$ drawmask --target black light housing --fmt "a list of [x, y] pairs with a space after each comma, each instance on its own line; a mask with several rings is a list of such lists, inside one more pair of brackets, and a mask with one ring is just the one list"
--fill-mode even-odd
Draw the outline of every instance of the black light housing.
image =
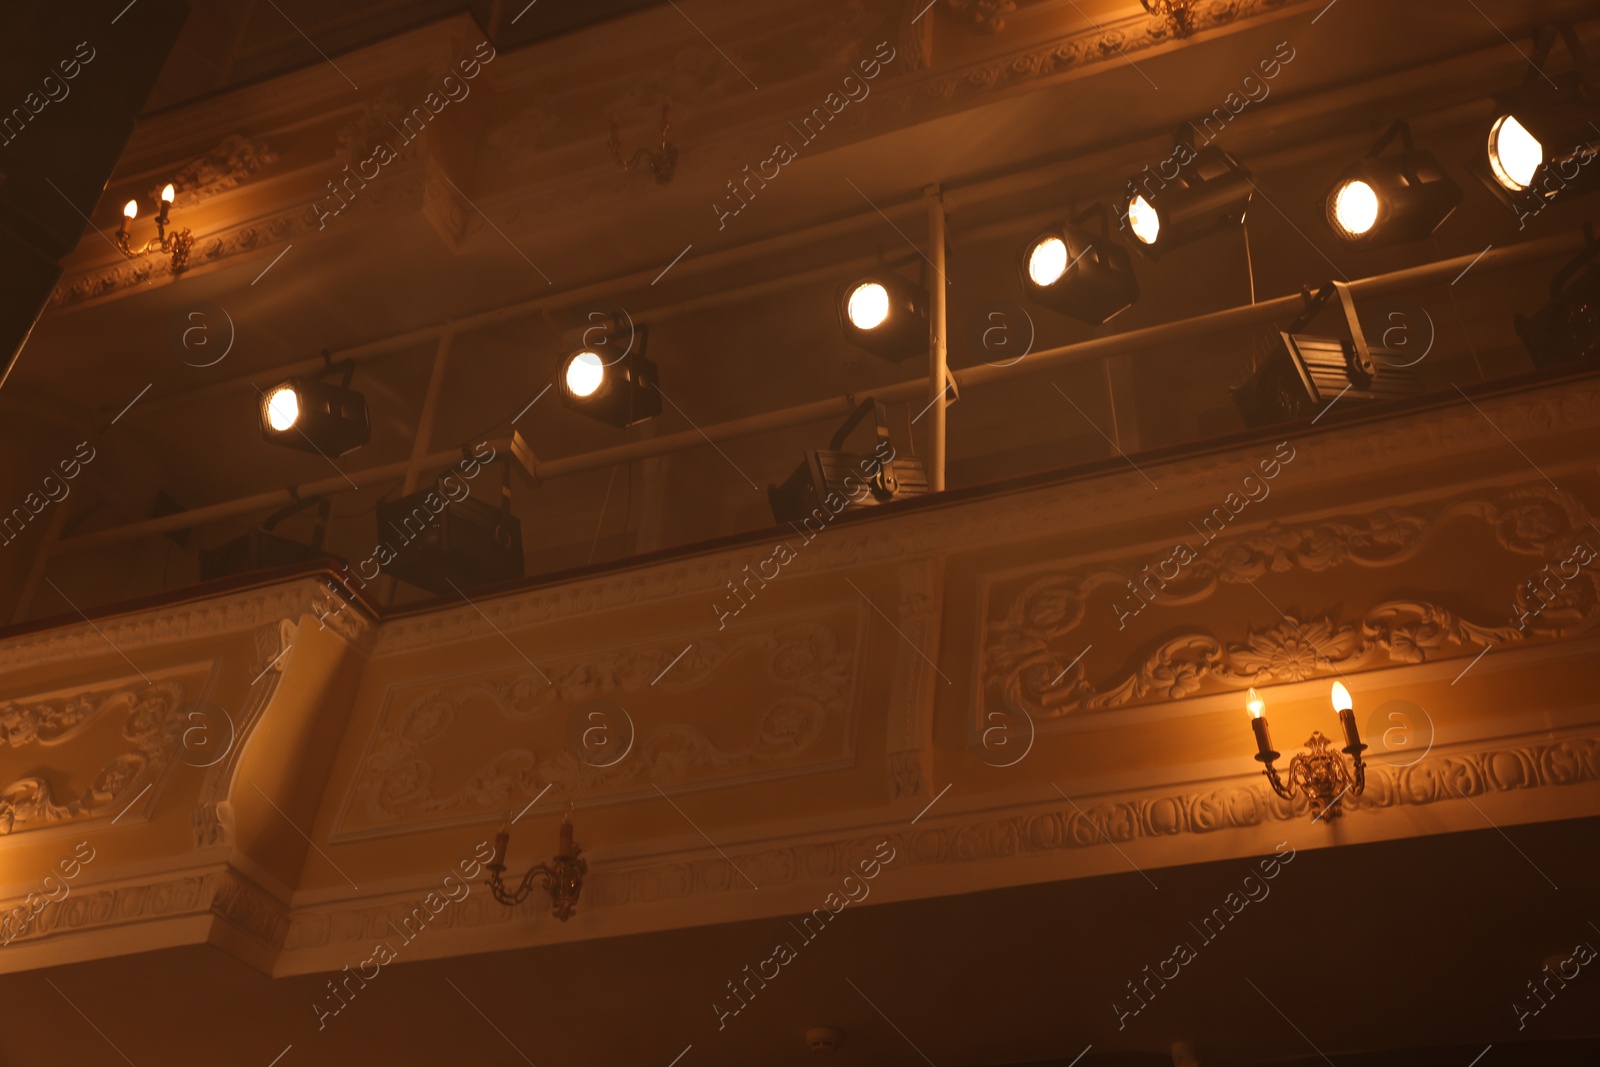
[[1558, 271], [1550, 285], [1550, 302], [1532, 316], [1515, 316], [1515, 327], [1536, 366], [1542, 369], [1571, 363], [1600, 361], [1600, 246], [1591, 227], [1585, 226], [1586, 247]]
[[590, 341], [571, 352], [563, 362], [557, 377], [563, 404], [572, 410], [620, 428], [625, 428], [661, 415], [661, 395], [658, 389], [658, 367], [643, 355], [647, 340], [647, 327], [631, 327], [624, 333], [619, 325], [599, 339], [589, 330], [584, 336]]
[[[1372, 402], [1399, 399], [1421, 393], [1421, 381], [1403, 360], [1408, 354], [1368, 346], [1347, 285], [1333, 281], [1314, 294], [1304, 292], [1306, 307], [1286, 330], [1276, 336], [1268, 353], [1248, 379], [1232, 393], [1247, 426], [1252, 428], [1319, 415], [1335, 402]], [[1335, 294], [1339, 297], [1347, 332], [1344, 338], [1301, 333]]]
[[890, 362], [898, 363], [914, 356], [928, 354], [930, 339], [926, 291], [893, 273], [885, 272], [861, 277], [840, 287], [837, 294], [838, 313], [845, 339], [853, 345]]
[[1133, 243], [1154, 260], [1164, 252], [1243, 224], [1254, 190], [1249, 171], [1221, 147], [1213, 144], [1196, 150], [1186, 130], [1176, 139], [1174, 151], [1168, 162], [1174, 165], [1177, 175], [1169, 180], [1160, 170], [1147, 168], [1141, 176], [1129, 179], [1122, 215], [1133, 236]]
[[[1485, 162], [1473, 166], [1494, 194], [1519, 214], [1535, 213], [1546, 203], [1600, 190], [1600, 168], [1593, 165], [1600, 152], [1600, 73], [1592, 67], [1572, 26], [1559, 23], [1536, 30], [1530, 69], [1519, 87], [1495, 97], [1495, 115], [1488, 134]], [[1572, 70], [1549, 76], [1544, 69], [1556, 39], [1563, 41], [1575, 64]]]
[[265, 440], [276, 445], [321, 454], [331, 459], [344, 455], [368, 443], [371, 431], [365, 396], [349, 388], [355, 365], [348, 360], [338, 364], [329, 364], [323, 375], [342, 373], [342, 381], [336, 385], [316, 377], [296, 377], [285, 380], [261, 393], [259, 409], [261, 431]]
[[[1378, 248], [1426, 239], [1451, 215], [1462, 199], [1462, 189], [1448, 176], [1431, 153], [1414, 148], [1408, 123], [1403, 120], [1395, 122], [1375, 143], [1366, 157], [1344, 170], [1324, 198], [1325, 218], [1332, 232], [1354, 248]], [[1403, 150], [1387, 155], [1381, 153], [1399, 136]]]
[[[1066, 223], [1056, 223], [1045, 229], [1018, 251], [1018, 270], [1024, 292], [1035, 303], [1090, 325], [1101, 325], [1136, 303], [1140, 294], [1130, 252], [1111, 239], [1108, 209], [1101, 203]], [[1101, 234], [1093, 234], [1082, 225], [1095, 216], [1101, 220]]]
[[[494, 504], [471, 493], [471, 482], [453, 471], [442, 474], [433, 486], [391, 501], [380, 500], [376, 507], [379, 544], [394, 553], [384, 568], [396, 578], [440, 595], [449, 595], [464, 588], [522, 578], [524, 562], [520, 521], [511, 511], [510, 464], [501, 456], [502, 478]], [[464, 446], [464, 462], [473, 458]]]
[[[319, 559], [336, 559], [321, 549], [332, 503], [327, 497], [316, 496], [299, 499], [268, 517], [261, 526], [214, 549], [201, 549], [199, 556], [199, 573], [202, 581]], [[283, 520], [310, 508], [315, 516], [310, 543], [299, 542], [276, 533], [275, 529]]]
[[[928, 484], [924, 467], [918, 458], [897, 456], [887, 427], [883, 403], [869, 397], [861, 402], [833, 436], [828, 450], [808, 450], [802, 463], [782, 486], [768, 486], [769, 502], [776, 522], [801, 523], [812, 537], [844, 509], [878, 505], [909, 496], [927, 494]], [[841, 451], [850, 434], [870, 411], [875, 417], [875, 446], [871, 454]]]

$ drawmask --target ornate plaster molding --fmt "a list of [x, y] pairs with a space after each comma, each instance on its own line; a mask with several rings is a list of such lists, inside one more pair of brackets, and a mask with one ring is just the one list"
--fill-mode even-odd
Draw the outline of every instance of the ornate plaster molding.
[[[748, 892], [748, 886], [733, 865], [764, 888], [836, 878], [888, 838], [908, 867], [1007, 861], [1026, 856], [1095, 849], [1185, 835], [1203, 835], [1307, 818], [1303, 798], [1286, 803], [1255, 781], [1234, 781], [1211, 788], [1050, 807], [1016, 814], [951, 817], [907, 830], [903, 820], [841, 838], [766, 844], [755, 848], [724, 847], [725, 855], [696, 856], [628, 866], [603, 865], [592, 871], [584, 889], [584, 909], [595, 911], [647, 905], [724, 892]], [[1437, 754], [1411, 767], [1369, 766], [1365, 795], [1350, 804], [1352, 820], [1367, 812], [1539, 789], [1571, 787], [1600, 781], [1600, 737], [1573, 737], [1509, 745], [1458, 755]], [[297, 952], [380, 939], [387, 924], [409, 913], [416, 900], [403, 897], [380, 903], [332, 904], [296, 909], [284, 951]], [[534, 900], [512, 910], [475, 896], [440, 917], [440, 928], [496, 926], [515, 920], [521, 927], [551, 922]]]
[[[1286, 617], [1283, 622], [1231, 642], [1204, 628], [1189, 628], [1169, 636], [1147, 652], [1132, 671], [1101, 684], [1090, 681], [1086, 665], [1067, 670], [1079, 656], [1087, 606], [1097, 588], [1132, 588], [1140, 573], [1100, 564], [1060, 570], [1047, 567], [1003, 606], [995, 603], [997, 575], [986, 582], [981, 612], [985, 627], [980, 638], [984, 702], [1038, 716], [1057, 716], [1157, 699], [1179, 700], [1202, 691], [1207, 678], [1231, 687], [1301, 681], [1321, 674], [1385, 663], [1416, 663], [1497, 643], [1557, 638], [1600, 622], [1600, 579], [1591, 572], [1567, 590], [1571, 610], [1539, 614], [1528, 627], [1475, 623], [1440, 604], [1412, 597], [1376, 603], [1352, 622], [1340, 621], [1333, 612], [1310, 618]], [[1151, 605], [1200, 603], [1224, 586], [1251, 583], [1271, 573], [1302, 570], [1320, 573], [1344, 566], [1385, 569], [1416, 558], [1452, 519], [1479, 519], [1507, 554], [1548, 558], [1565, 551], [1592, 520], [1581, 501], [1537, 479], [1518, 489], [1405, 508], [1383, 508], [1363, 518], [1345, 517], [1264, 528], [1205, 542], [1165, 585], [1145, 584]]]
[[21, 777], [0, 788], [0, 836], [70, 822], [90, 821], [120, 808], [139, 785], [148, 786], [160, 780], [173, 759], [182, 724], [177, 714], [184, 688], [175, 681], [103, 687], [67, 697], [14, 701], [0, 703], [0, 729], [7, 744], [17, 749], [36, 743], [47, 748], [69, 742], [91, 723], [119, 711], [124, 713], [120, 734], [128, 746], [104, 764], [79, 795], [58, 798], [55, 785], [42, 776]]
[[[196, 850], [233, 844], [234, 815], [230, 801], [242, 752], [277, 689], [284, 672], [293, 658], [293, 645], [299, 633], [300, 625], [287, 619], [256, 628], [256, 660], [250, 668], [255, 678], [237, 714], [227, 719], [231, 728], [227, 752], [209, 767], [190, 815]], [[208, 729], [215, 731], [221, 724], [207, 723]]]
[[[1177, 38], [1165, 21], [1141, 12], [1116, 20], [1085, 25], [1075, 33], [1032, 44], [955, 69], [935, 69], [927, 62], [919, 65], [931, 72], [892, 89], [880, 101], [866, 106], [873, 117], [924, 112], [1107, 62], [1122, 62], [1127, 57], [1171, 42]], [[1217, 0], [1195, 14], [1193, 32], [1223, 29], [1235, 24], [1297, 6], [1310, 6], [1313, 0]], [[979, 29], [991, 32], [1004, 27], [1005, 5], [994, 0], [947, 0], [953, 17]], [[916, 0], [908, 0], [909, 6], [922, 7]]]
[[[41, 909], [11, 941], [13, 945], [125, 927], [131, 925], [210, 914], [271, 953], [276, 953], [286, 941], [291, 922], [290, 908], [232, 867], [221, 866], [158, 876], [129, 884], [75, 887], [59, 901]], [[26, 906], [26, 896], [0, 901], [0, 915]]]
[[[175, 196], [172, 207], [175, 211], [191, 208], [217, 195], [238, 187], [279, 161], [279, 153], [265, 140], [235, 133], [224, 138], [213, 148], [178, 167], [169, 179], [175, 187]], [[150, 187], [146, 195], [152, 201], [159, 200], [161, 185]]]
[[897, 799], [928, 793], [928, 777], [931, 772], [934, 710], [938, 685], [945, 681], [938, 670], [939, 641], [943, 615], [944, 567], [941, 559], [902, 564], [897, 571], [899, 595], [898, 628], [904, 639], [897, 652], [887, 734], [890, 796]]
[[[795, 760], [807, 754], [830, 765], [848, 756], [864, 607], [851, 615], [854, 633], [842, 633], [814, 617], [789, 621], [774, 628], [697, 637], [687, 652], [672, 645], [624, 648], [581, 658], [547, 671], [548, 681], [529, 673], [454, 682], [384, 711], [344, 804], [334, 839], [378, 833], [410, 833], [441, 819], [477, 820], [540, 795], [549, 783], [589, 796], [618, 801], [650, 792], [637, 782], [715, 781], [718, 785], [760, 774], [768, 767], [793, 771]], [[463, 709], [489, 707], [502, 719], [519, 724], [595, 698], [622, 698], [652, 688], [664, 695], [715, 699], [718, 675], [734, 660], [763, 657], [770, 703], [755, 717], [749, 742], [725, 749], [695, 724], [679, 723], [652, 728], [634, 721], [633, 754], [603, 767], [581, 760], [569, 743], [545, 753], [518, 747], [496, 751], [462, 786], [444, 794], [435, 791], [430, 750], [446, 736], [457, 751], [469, 741], [460, 734], [474, 718]], [[829, 723], [842, 723], [843, 750], [824, 753], [810, 752]], [[379, 828], [352, 826], [356, 809]]]
[[219, 874], [210, 886], [210, 911], [264, 948], [275, 952], [283, 946], [291, 925], [290, 911], [283, 903], [238, 871], [228, 868]]
[[125, 652], [249, 631], [263, 625], [275, 625], [282, 620], [299, 620], [321, 605], [328, 614], [327, 623], [352, 642], [365, 642], [375, 626], [360, 609], [350, 604], [337, 616], [331, 614], [333, 593], [323, 582], [308, 578], [98, 620], [95, 624], [71, 624], [0, 640], [0, 676], [15, 671], [115, 654], [113, 649]]

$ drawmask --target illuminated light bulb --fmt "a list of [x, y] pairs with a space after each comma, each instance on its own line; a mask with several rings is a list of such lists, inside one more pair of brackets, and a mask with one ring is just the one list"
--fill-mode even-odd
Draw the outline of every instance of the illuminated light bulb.
[[888, 291], [882, 284], [875, 282], [866, 282], [856, 287], [849, 297], [847, 312], [851, 322], [857, 329], [870, 330], [880, 326], [888, 317], [890, 304]]
[[123, 212], [124, 217], [131, 220], [137, 216], [138, 209], [136, 200], [131, 199], [124, 205]]
[[295, 390], [289, 386], [280, 386], [268, 395], [266, 405], [268, 424], [275, 431], [285, 431], [293, 427], [299, 419], [300, 411], [299, 399]]
[[1034, 283], [1040, 286], [1048, 286], [1054, 283], [1064, 274], [1068, 264], [1068, 251], [1064, 242], [1058, 237], [1047, 237], [1035, 244], [1029, 254], [1028, 265], [1029, 276]]
[[1248, 691], [1247, 706], [1250, 716], [1254, 719], [1259, 719], [1263, 717], [1265, 708], [1265, 703], [1253, 687]]
[[1333, 214], [1337, 225], [1350, 237], [1366, 235], [1377, 222], [1380, 206], [1377, 194], [1366, 181], [1353, 180], [1342, 184], [1334, 195]]
[[1539, 167], [1544, 161], [1544, 147], [1514, 116], [1508, 114], [1500, 118], [1492, 128], [1489, 139], [1489, 161], [1496, 181], [1511, 192], [1520, 192], [1529, 188]]
[[161, 199], [165, 202], [169, 204], [173, 202], [175, 197], [175, 188], [172, 183], [168, 183], [163, 188], [161, 194]]
[[1335, 681], [1332, 685], [1331, 697], [1334, 709], [1338, 712], [1350, 711], [1353, 707], [1353, 700], [1346, 686], [1341, 681]]
[[593, 395], [599, 388], [605, 377], [605, 364], [596, 352], [585, 350], [572, 357], [568, 362], [565, 373], [565, 382], [568, 390], [574, 397], [587, 397]]
[[1128, 221], [1134, 234], [1143, 244], [1152, 245], [1157, 241], [1160, 231], [1160, 220], [1156, 211], [1142, 195], [1136, 195], [1128, 204]]

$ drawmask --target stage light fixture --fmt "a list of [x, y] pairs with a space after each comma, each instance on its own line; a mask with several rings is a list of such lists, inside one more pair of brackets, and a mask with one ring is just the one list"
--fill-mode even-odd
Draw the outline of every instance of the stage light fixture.
[[[1414, 148], [1409, 125], [1404, 120], [1395, 122], [1374, 144], [1367, 156], [1344, 171], [1325, 198], [1326, 219], [1334, 234], [1353, 246], [1363, 248], [1384, 247], [1428, 238], [1453, 212], [1462, 199], [1462, 190], [1445, 172], [1431, 153]], [[1397, 153], [1382, 154], [1398, 136], [1403, 150]]]
[[[1521, 86], [1495, 97], [1495, 117], [1489, 129], [1486, 150], [1487, 167], [1474, 167], [1499, 199], [1521, 214], [1537, 211], [1545, 203], [1600, 190], [1600, 168], [1593, 165], [1600, 152], [1600, 72], [1591, 67], [1578, 37], [1570, 25], [1558, 24], [1536, 30], [1530, 67]], [[1575, 68], [1553, 76], [1544, 70], [1556, 40], [1564, 42]]]
[[658, 367], [643, 355], [647, 340], [647, 328], [619, 322], [608, 323], [604, 330], [592, 328], [584, 332], [584, 342], [566, 357], [558, 376], [562, 401], [569, 409], [620, 428], [625, 428], [661, 415], [661, 395], [658, 389]]
[[[869, 397], [861, 402], [831, 439], [829, 449], [808, 451], [803, 462], [782, 486], [768, 486], [769, 502], [776, 522], [800, 523], [812, 537], [840, 513], [850, 508], [876, 505], [928, 492], [926, 473], [920, 459], [898, 456], [887, 428], [883, 403]], [[842, 451], [850, 434], [870, 412], [875, 416], [875, 445], [871, 454]]]
[[345, 361], [339, 364], [329, 364], [321, 376], [343, 373], [342, 381], [336, 385], [316, 377], [293, 377], [264, 391], [260, 400], [260, 425], [264, 439], [273, 444], [319, 454], [332, 458], [344, 455], [366, 444], [370, 438], [370, 426], [365, 397], [348, 387], [354, 371], [354, 362]]
[[929, 347], [929, 330], [926, 293], [923, 289], [894, 274], [886, 272], [859, 278], [839, 288], [837, 301], [842, 331], [848, 342], [887, 361], [898, 363], [914, 356], [927, 354]]
[[[1019, 250], [1018, 269], [1024, 291], [1031, 301], [1091, 325], [1101, 325], [1130, 307], [1140, 296], [1130, 252], [1111, 238], [1108, 210], [1099, 204], [1067, 223], [1055, 223]], [[1102, 223], [1098, 235], [1085, 228], [1084, 224], [1097, 216]]]
[[1591, 226], [1585, 226], [1586, 247], [1558, 271], [1550, 285], [1550, 302], [1532, 316], [1517, 315], [1514, 321], [1516, 330], [1537, 367], [1544, 368], [1582, 362], [1600, 362], [1600, 245]]
[[511, 511], [510, 468], [508, 457], [500, 456], [502, 475], [495, 504], [474, 494], [470, 474], [478, 458], [463, 445], [461, 464], [439, 476], [434, 485], [391, 501], [380, 500], [376, 507], [379, 544], [393, 553], [383, 570], [399, 579], [442, 596], [452, 596], [463, 589], [523, 577], [524, 561], [520, 521]]
[[[199, 573], [202, 581], [320, 559], [337, 559], [321, 549], [332, 502], [326, 497], [316, 496], [296, 500], [268, 517], [261, 526], [214, 549], [202, 549], [199, 554]], [[306, 509], [314, 509], [315, 519], [310, 543], [306, 543], [282, 536], [274, 531], [280, 522]]]
[[[1368, 346], [1347, 284], [1333, 281], [1314, 294], [1305, 292], [1305, 308], [1288, 328], [1275, 336], [1267, 352], [1249, 378], [1232, 393], [1247, 426], [1256, 427], [1316, 416], [1337, 402], [1341, 404], [1395, 400], [1421, 393], [1421, 381], [1406, 364], [1409, 354]], [[1309, 335], [1302, 332], [1336, 294], [1342, 307], [1346, 337]]]
[[1243, 224], [1254, 190], [1248, 170], [1219, 146], [1212, 144], [1196, 150], [1186, 129], [1177, 138], [1172, 155], [1155, 168], [1148, 167], [1137, 177], [1129, 179], [1123, 209], [1136, 245], [1152, 258], [1158, 258], [1163, 252]]

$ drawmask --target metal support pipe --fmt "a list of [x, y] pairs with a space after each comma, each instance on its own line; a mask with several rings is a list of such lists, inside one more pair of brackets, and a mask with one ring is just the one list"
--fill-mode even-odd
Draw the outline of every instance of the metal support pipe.
[[[556, 309], [574, 308], [590, 300], [615, 297], [619, 292], [646, 289], [661, 276], [658, 268], [652, 267], [385, 337], [330, 353], [333, 359], [363, 362], [436, 339], [448, 332], [458, 333], [487, 328]], [[883, 213], [874, 210], [847, 216], [830, 222], [691, 257], [674, 268], [674, 279], [757, 259], [770, 258], [798, 246], [880, 224], [884, 218], [908, 217], [920, 206], [918, 198], [882, 205]], [[315, 357], [148, 399], [130, 412], [129, 418], [144, 418], [196, 400], [243, 391], [248, 393], [255, 383], [311, 373], [325, 366], [322, 357]], [[800, 284], [824, 275], [820, 268], [806, 274], [726, 289], [682, 304], [690, 310], [701, 310], [787, 288], [790, 281]], [[636, 317], [639, 322], [659, 321], [682, 313], [677, 305], [670, 304]], [[863, 257], [863, 266], [878, 262], [878, 257]], [[833, 264], [836, 271], [845, 265]]]
[[443, 381], [455, 335], [455, 330], [448, 330], [440, 336], [412, 447], [410, 463], [401, 490], [402, 495], [411, 494], [416, 488], [421, 475], [420, 465], [427, 456], [433, 433]]
[[[1249, 305], [1242, 305], [1165, 324], [1037, 351], [1018, 362], [1001, 365], [979, 364], [952, 373], [958, 387], [981, 386], [1022, 373], [1051, 369], [1135, 351], [1142, 348], [1170, 345], [1204, 335], [1270, 322], [1302, 310], [1304, 302], [1300, 295], [1290, 295]], [[1372, 297], [1456, 278], [1469, 267], [1478, 272], [1507, 268], [1578, 251], [1585, 246], [1582, 232], [1573, 232], [1429, 263], [1350, 282], [1350, 292], [1359, 297]]]
[[930, 257], [934, 276], [928, 279], [930, 346], [929, 377], [929, 436], [926, 472], [930, 492], [942, 492], [945, 487], [946, 430], [947, 405], [945, 398], [948, 376], [947, 332], [946, 219], [940, 187], [935, 184], [925, 188], [930, 239]]
[[[1252, 305], [1244, 305], [1175, 322], [1034, 352], [1020, 362], [1001, 365], [978, 364], [950, 374], [960, 388], [972, 388], [1022, 375], [1184, 341], [1212, 333], [1264, 323], [1296, 312], [1304, 306], [1300, 296], [1288, 296]], [[832, 398], [537, 464], [529, 473], [542, 480], [681, 451], [715, 441], [734, 439], [847, 415], [861, 396]], [[1471, 255], [1465, 255], [1351, 282], [1353, 294], [1369, 297], [1455, 279], [1469, 266], [1479, 272], [1512, 267], [1577, 251], [1585, 245], [1582, 232], [1573, 232]], [[112, 544], [281, 507], [294, 499], [289, 490], [275, 491], [64, 539], [55, 546], [57, 553]], [[300, 497], [346, 491], [351, 483], [362, 488], [404, 476], [413, 464], [410, 459], [302, 485], [295, 492]], [[873, 390], [870, 395], [889, 404], [928, 396], [928, 381], [920, 377]], [[457, 449], [425, 455], [418, 465], [421, 471], [441, 470], [461, 457]], [[504, 439], [489, 442], [499, 451], [510, 447]]]

